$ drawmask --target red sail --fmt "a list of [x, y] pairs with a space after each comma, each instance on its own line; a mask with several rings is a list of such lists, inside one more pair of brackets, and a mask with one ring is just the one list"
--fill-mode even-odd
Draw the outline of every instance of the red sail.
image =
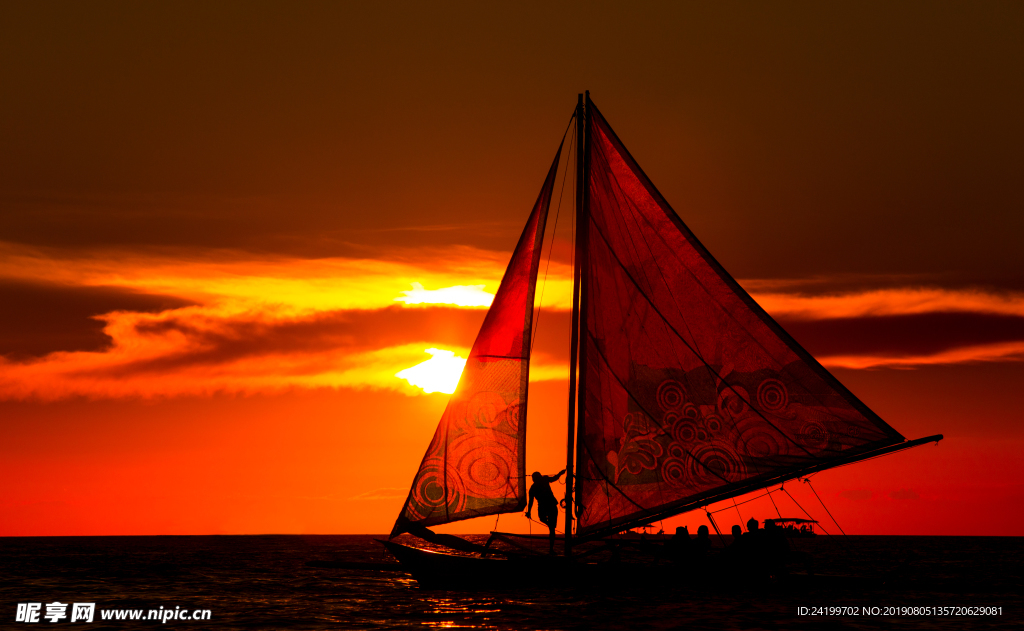
[[901, 436], [859, 401], [768, 316], [703, 247], [654, 187], [592, 104], [588, 100], [589, 163], [584, 313], [585, 325], [580, 377], [585, 400], [579, 432], [577, 476], [578, 532], [583, 535], [610, 532], [701, 505], [700, 501], [759, 487], [758, 482], [782, 479], [789, 472], [904, 440]]
[[526, 411], [530, 349], [535, 287], [546, 221], [561, 149], [560, 147], [535, 205], [474, 344], [456, 390], [449, 402], [413, 482], [408, 498], [392, 532], [392, 538], [408, 530], [485, 515], [523, 510], [526, 500], [525, 455]]

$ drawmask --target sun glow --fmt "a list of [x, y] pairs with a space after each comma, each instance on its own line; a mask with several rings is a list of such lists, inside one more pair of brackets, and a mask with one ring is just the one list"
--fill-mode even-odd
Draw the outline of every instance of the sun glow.
[[401, 291], [404, 296], [393, 299], [397, 301], [403, 301], [406, 305], [425, 304], [447, 304], [465, 307], [489, 307], [494, 299], [494, 295], [483, 290], [486, 285], [472, 285], [468, 286], [462, 285], [447, 287], [434, 290], [427, 290], [420, 282], [411, 282], [413, 289]]
[[453, 351], [444, 350], [435, 348], [429, 348], [424, 351], [432, 355], [431, 359], [399, 372], [394, 376], [406, 380], [412, 385], [420, 388], [427, 393], [442, 392], [448, 394], [454, 393], [466, 363], [466, 359], [455, 355]]

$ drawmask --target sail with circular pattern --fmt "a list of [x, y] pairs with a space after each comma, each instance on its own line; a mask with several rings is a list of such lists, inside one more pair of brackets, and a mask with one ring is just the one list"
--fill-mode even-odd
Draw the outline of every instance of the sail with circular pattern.
[[409, 530], [481, 516], [522, 510], [526, 504], [525, 451], [526, 414], [531, 336], [536, 282], [547, 216], [561, 151], [560, 147], [469, 355], [458, 385], [449, 402], [414, 479], [409, 495], [392, 532], [392, 537]]
[[579, 381], [580, 385], [576, 491], [577, 534], [596, 536], [665, 517], [762, 486], [813, 466], [904, 441], [903, 437], [858, 400], [766, 314], [706, 250], [664, 200], [588, 98], [587, 111], [589, 168], [584, 209], [583, 291]]

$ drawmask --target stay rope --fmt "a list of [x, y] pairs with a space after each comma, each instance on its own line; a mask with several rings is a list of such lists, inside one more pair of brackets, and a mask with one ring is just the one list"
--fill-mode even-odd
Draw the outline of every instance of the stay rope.
[[771, 495], [771, 491], [766, 488], [765, 491], [766, 489], [767, 494], [775, 509], [779, 518], [782, 519], [782, 517], [781, 513], [778, 508]]
[[[809, 519], [814, 521], [813, 516], [810, 515], [796, 500], [783, 486], [781, 489], [805, 515]], [[819, 522], [818, 527], [827, 535], [832, 539], [833, 535], [826, 530]]]
[[809, 477], [802, 480], [802, 481], [809, 486], [823, 508], [835, 524], [846, 538], [848, 536], [825, 505], [811, 484]]
[[[566, 157], [562, 183], [558, 202], [556, 209], [556, 215], [554, 225], [552, 229], [549, 245], [549, 250], [546, 262], [545, 270], [541, 285], [540, 295], [537, 303], [530, 346], [531, 354], [539, 328], [539, 322], [541, 314], [541, 310], [553, 250], [563, 196], [570, 162], [572, 158], [575, 144], [576, 128], [571, 124], [575, 118], [575, 113], [568, 124], [571, 130], [569, 150]], [[569, 133], [568, 127], [565, 133]], [[563, 142], [565, 135], [563, 134]]]

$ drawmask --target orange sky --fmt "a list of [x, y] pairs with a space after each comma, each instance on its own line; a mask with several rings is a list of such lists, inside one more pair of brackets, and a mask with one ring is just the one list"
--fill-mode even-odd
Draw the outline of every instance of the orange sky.
[[[427, 348], [466, 356], [581, 89], [587, 89], [659, 189], [716, 257], [784, 327], [883, 419], [909, 438], [944, 432], [943, 443], [816, 475], [814, 487], [848, 533], [1022, 535], [1024, 378], [1024, 196], [1021, 187], [1024, 98], [1023, 10], [1015, 5], [880, 4], [869, 9], [650, 5], [642, 10], [590, 3], [581, 18], [572, 4], [507, 7], [307, 4], [303, 5], [193, 4], [178, 10], [135, 5], [47, 8], [7, 3], [0, 12], [0, 205], [0, 535], [251, 533], [381, 533], [389, 530], [446, 401], [394, 375], [430, 358]], [[571, 270], [563, 221], [548, 271], [531, 385], [527, 468], [555, 472], [563, 466]], [[804, 484], [786, 487], [816, 518], [826, 516]], [[744, 518], [775, 514], [762, 500], [740, 507]], [[494, 518], [454, 525], [450, 531], [486, 532]], [[527, 530], [523, 517], [508, 515], [501, 528]], [[698, 514], [667, 523], [704, 524]], [[723, 511], [725, 528], [740, 518]]]

